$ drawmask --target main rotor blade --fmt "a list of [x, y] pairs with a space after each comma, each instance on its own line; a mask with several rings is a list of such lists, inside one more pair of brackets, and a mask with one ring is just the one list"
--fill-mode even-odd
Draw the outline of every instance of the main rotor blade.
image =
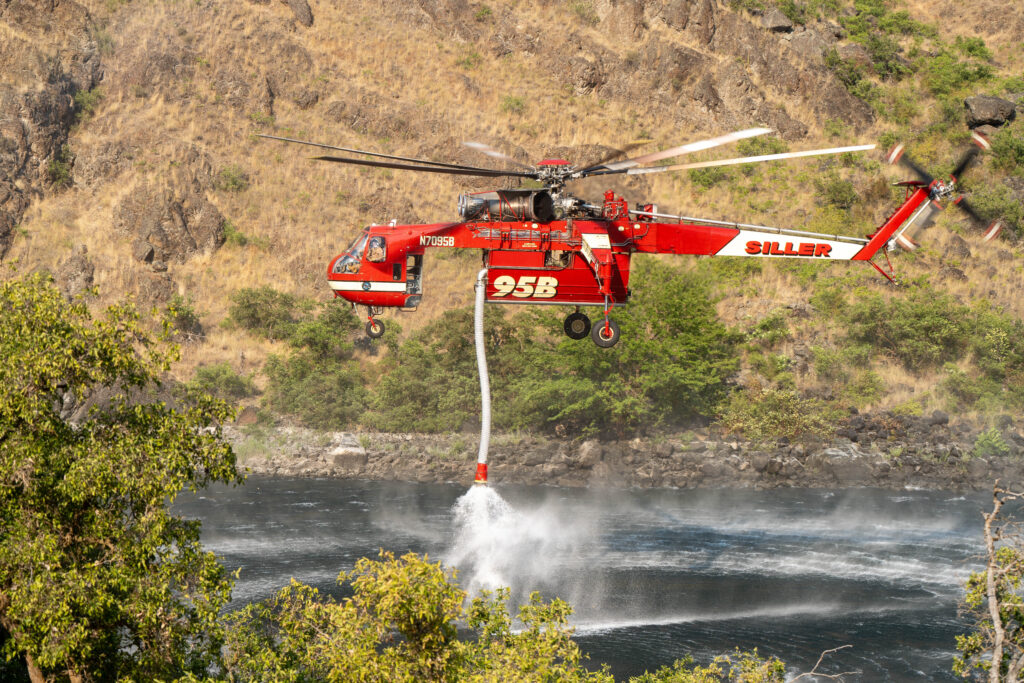
[[872, 145], [864, 145], [825, 149], [756, 156], [682, 164], [660, 167], [638, 169], [634, 168], [626, 171], [627, 174], [644, 174], [661, 172], [742, 164], [793, 158], [864, 151], [872, 149], [876, 146]]
[[502, 159], [522, 168], [532, 170], [532, 167], [517, 160], [483, 143], [469, 141], [465, 141], [461, 144], [472, 149], [473, 149], [493, 158]]
[[355, 149], [302, 140], [262, 134], [256, 134], [260, 137], [324, 148], [382, 158], [419, 163], [446, 168], [451, 168], [469, 170], [492, 170], [490, 169], [480, 169], [476, 167], [446, 163], [414, 158], [392, 155]]
[[591, 166], [582, 171], [585, 175], [589, 171], [602, 168], [611, 171], [623, 172], [627, 169], [643, 164], [652, 163], [664, 159], [708, 149], [740, 140], [772, 132], [770, 128], [753, 128], [731, 133], [710, 139], [686, 144], [665, 150], [609, 164]]
[[503, 171], [490, 169], [452, 168], [432, 166], [421, 166], [417, 165], [329, 156], [319, 156], [312, 159], [332, 162], [377, 167], [457, 175], [488, 177], [500, 177], [509, 176], [535, 178], [536, 174], [514, 171]]

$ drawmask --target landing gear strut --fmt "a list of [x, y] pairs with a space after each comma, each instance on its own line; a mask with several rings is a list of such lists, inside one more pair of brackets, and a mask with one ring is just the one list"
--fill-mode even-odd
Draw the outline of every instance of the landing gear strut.
[[565, 319], [563, 327], [566, 335], [571, 338], [577, 340], [585, 338], [590, 332], [592, 326], [589, 317], [580, 312], [578, 305], [575, 312], [568, 315]]
[[368, 337], [372, 339], [377, 339], [383, 336], [385, 332], [385, 327], [383, 323], [374, 316], [381, 314], [381, 309], [373, 307], [368, 307], [368, 322], [366, 323], [365, 330]]
[[613, 346], [618, 342], [620, 334], [618, 325], [608, 317], [610, 308], [608, 298], [606, 295], [603, 320], [598, 322], [591, 330], [591, 338], [599, 347], [608, 348]]

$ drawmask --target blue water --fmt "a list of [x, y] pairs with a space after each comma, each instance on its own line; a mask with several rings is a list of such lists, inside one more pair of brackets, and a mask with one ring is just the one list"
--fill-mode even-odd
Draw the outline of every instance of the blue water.
[[861, 490], [834, 492], [817, 490], [633, 491], [621, 492], [502, 486], [494, 488], [513, 511], [512, 521], [499, 528], [497, 543], [467, 559], [465, 531], [457, 534], [453, 506], [467, 490], [462, 486], [251, 477], [245, 487], [213, 489], [178, 501], [178, 511], [204, 521], [204, 541], [231, 568], [242, 569], [233, 597], [240, 603], [269, 596], [293, 578], [336, 592], [336, 576], [361, 557], [376, 555], [379, 549], [428, 553], [432, 559], [459, 560], [462, 585], [501, 581], [521, 600], [532, 590], [565, 598], [574, 606], [578, 642], [594, 663], [605, 662], [621, 677], [660, 667], [690, 653], [700, 662], [737, 647], [779, 656], [793, 672], [809, 670], [823, 650], [852, 644], [827, 660], [826, 672], [861, 671], [852, 679], [878, 681], [955, 680], [950, 671], [956, 635], [967, 630], [957, 611], [965, 578], [981, 565], [981, 515], [991, 496], [945, 492]]

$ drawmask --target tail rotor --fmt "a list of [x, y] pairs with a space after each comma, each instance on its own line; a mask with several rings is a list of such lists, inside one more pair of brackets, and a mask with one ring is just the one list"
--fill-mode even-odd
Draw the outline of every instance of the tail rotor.
[[912, 251], [920, 245], [907, 234], [911, 227], [926, 228], [933, 224], [935, 219], [944, 207], [939, 201], [952, 198], [950, 204], [962, 210], [971, 220], [976, 227], [985, 226], [983, 240], [990, 241], [998, 235], [1004, 225], [1003, 220], [987, 221], [957, 190], [957, 185], [965, 172], [979, 153], [990, 148], [990, 144], [984, 136], [976, 132], [971, 136], [974, 146], [965, 151], [950, 174], [948, 180], [936, 179], [906, 154], [902, 143], [896, 145], [887, 156], [887, 162], [892, 165], [899, 164], [916, 176], [917, 180], [896, 183], [903, 186], [926, 188], [930, 199], [908, 221], [906, 225], [894, 239], [895, 243], [905, 250]]

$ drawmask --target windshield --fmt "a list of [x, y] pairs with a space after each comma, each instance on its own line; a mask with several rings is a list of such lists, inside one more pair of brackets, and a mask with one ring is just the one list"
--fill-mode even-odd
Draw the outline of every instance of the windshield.
[[334, 268], [334, 273], [355, 273], [359, 271], [360, 263], [367, 241], [369, 228], [366, 228], [361, 234], [357, 236], [346, 252], [344, 256], [336, 261]]

